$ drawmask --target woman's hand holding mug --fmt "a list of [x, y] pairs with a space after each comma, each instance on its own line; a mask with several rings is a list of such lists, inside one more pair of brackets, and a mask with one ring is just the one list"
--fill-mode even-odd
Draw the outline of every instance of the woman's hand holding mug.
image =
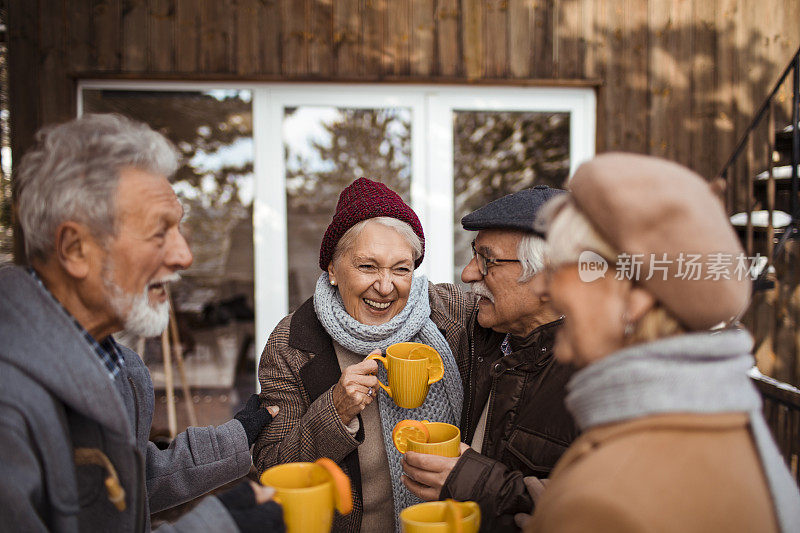
[[[345, 368], [338, 382], [333, 389], [333, 405], [343, 422], [346, 426], [375, 399], [376, 393], [375, 388], [378, 381], [375, 374], [379, 368], [375, 360], [366, 359], [359, 363]], [[371, 353], [380, 353], [380, 350], [376, 350]]]

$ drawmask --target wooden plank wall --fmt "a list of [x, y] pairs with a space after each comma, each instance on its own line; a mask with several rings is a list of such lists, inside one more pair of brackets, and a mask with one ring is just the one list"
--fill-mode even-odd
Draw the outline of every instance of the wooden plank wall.
[[[8, 10], [12, 149], [16, 161], [33, 140], [34, 131], [46, 123], [65, 120], [76, 114], [76, 79], [98, 77], [150, 80], [274, 80], [528, 84], [562, 85], [566, 80], [598, 82], [597, 151], [622, 150], [665, 156], [687, 165], [710, 179], [720, 170], [752, 116], [800, 44], [800, 0], [7, 0]], [[800, 382], [800, 366], [768, 364], [778, 378]], [[785, 125], [790, 98], [788, 83], [778, 95], [777, 127]], [[781, 336], [768, 347], [761, 339], [772, 340], [775, 334], [761, 334], [755, 335], [772, 360]], [[729, 193], [740, 211], [746, 190], [735, 185]]]
[[30, 145], [34, 131], [44, 123], [67, 119], [75, 114], [75, 77], [99, 75], [147, 79], [229, 79], [474, 82], [517, 82], [527, 80], [598, 80], [598, 151], [617, 149], [662, 155], [680, 161], [710, 178], [727, 158], [736, 137], [800, 42], [800, 0], [438, 0], [9, 0], [12, 123], [15, 153]]

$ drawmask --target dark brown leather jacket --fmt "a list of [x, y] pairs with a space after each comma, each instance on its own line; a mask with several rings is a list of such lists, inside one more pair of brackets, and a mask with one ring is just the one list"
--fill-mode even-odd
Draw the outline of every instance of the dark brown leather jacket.
[[471, 331], [473, 336], [471, 360], [468, 371], [462, 378], [465, 389], [465, 400], [461, 421], [462, 441], [471, 443], [483, 409], [491, 393], [492, 397], [488, 412], [482, 454], [469, 450], [461, 457], [443, 486], [441, 497], [476, 501], [481, 506], [482, 518], [481, 531], [517, 531], [513, 517], [518, 512], [530, 513], [533, 504], [523, 483], [523, 476], [546, 478], [557, 461], [577, 435], [578, 431], [564, 404], [565, 386], [573, 372], [571, 368], [556, 362], [553, 356], [554, 334], [563, 321], [559, 320], [537, 328], [525, 341], [523, 347], [503, 357], [500, 347], [505, 335], [473, 324]]

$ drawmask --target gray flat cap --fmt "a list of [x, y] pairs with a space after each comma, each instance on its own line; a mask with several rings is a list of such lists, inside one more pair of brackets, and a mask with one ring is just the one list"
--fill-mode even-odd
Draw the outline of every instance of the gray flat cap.
[[532, 188], [522, 190], [493, 201], [460, 219], [464, 230], [475, 231], [490, 229], [508, 229], [541, 234], [533, 228], [539, 208], [552, 198], [566, 192], [565, 190], [551, 188], [545, 185], [538, 185]]

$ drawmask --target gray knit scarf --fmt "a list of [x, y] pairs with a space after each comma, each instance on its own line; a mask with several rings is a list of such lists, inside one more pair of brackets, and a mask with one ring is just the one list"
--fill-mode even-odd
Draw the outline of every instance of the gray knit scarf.
[[623, 349], [577, 372], [567, 385], [566, 405], [582, 430], [603, 424], [623, 421], [653, 414], [677, 412], [704, 413], [749, 412], [751, 427], [772, 496], [780, 529], [786, 533], [800, 531], [800, 494], [772, 438], [761, 411], [761, 399], [747, 374], [755, 362], [750, 354], [752, 339], [745, 330], [727, 329], [672, 337]]
[[[396, 528], [399, 532], [399, 512], [409, 506], [422, 501], [410, 493], [401, 482], [401, 456], [392, 443], [391, 433], [396, 423], [405, 419], [428, 420], [459, 425], [463, 400], [462, 383], [454, 356], [448, 343], [430, 317], [431, 310], [428, 295], [428, 282], [426, 276], [414, 276], [408, 300], [403, 310], [387, 323], [375, 326], [362, 324], [347, 313], [338, 290], [329, 284], [327, 273], [323, 273], [317, 281], [314, 297], [314, 307], [319, 320], [329, 335], [342, 346], [355, 353], [365, 356], [377, 348], [383, 351], [391, 344], [410, 341], [424, 343], [436, 349], [442, 357], [444, 365], [444, 378], [431, 386], [424, 404], [417, 409], [404, 409], [397, 406], [384, 392], [377, 397], [384, 441], [387, 454], [392, 485]], [[387, 383], [386, 371], [383, 365], [379, 365], [378, 378]]]

